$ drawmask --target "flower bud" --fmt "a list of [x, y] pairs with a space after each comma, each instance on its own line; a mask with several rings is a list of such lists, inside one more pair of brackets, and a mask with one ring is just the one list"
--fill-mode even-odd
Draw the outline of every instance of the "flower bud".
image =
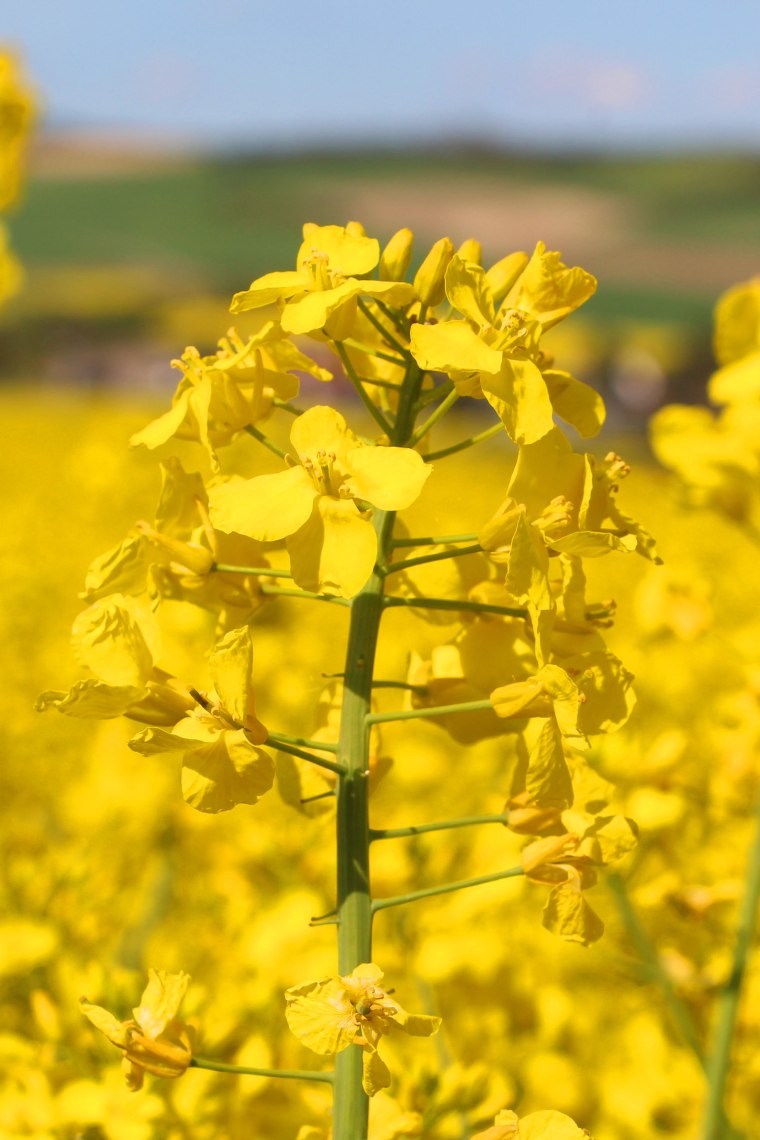
[[471, 238], [465, 240], [460, 246], [457, 252], [457, 256], [462, 260], [478, 265], [482, 265], [482, 247], [480, 242], [476, 239]]
[[528, 263], [529, 258], [526, 252], [515, 252], [499, 260], [486, 272], [486, 279], [491, 289], [495, 305], [499, 305], [500, 301], [504, 298], [513, 286]]
[[411, 259], [413, 243], [413, 232], [407, 228], [402, 228], [391, 237], [381, 253], [379, 268], [379, 276], [381, 280], [400, 281], [404, 279]]
[[434, 244], [422, 263], [414, 278], [413, 287], [420, 301], [426, 306], [433, 307], [439, 304], [444, 298], [445, 280], [446, 269], [454, 254], [454, 246], [449, 238], [441, 238]]

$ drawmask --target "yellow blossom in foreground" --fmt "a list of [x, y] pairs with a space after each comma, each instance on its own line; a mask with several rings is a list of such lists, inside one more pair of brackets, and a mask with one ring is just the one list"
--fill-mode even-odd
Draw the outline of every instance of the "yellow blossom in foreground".
[[572, 1119], [563, 1113], [551, 1110], [535, 1112], [521, 1119], [511, 1110], [504, 1110], [497, 1114], [493, 1126], [473, 1137], [472, 1140], [582, 1140], [589, 1137], [589, 1133], [576, 1125]]
[[80, 1006], [83, 1014], [115, 1045], [123, 1052], [123, 1067], [129, 1088], [136, 1091], [142, 1087], [145, 1072], [161, 1077], [176, 1078], [185, 1072], [192, 1058], [191, 1030], [176, 1015], [190, 980], [189, 975], [182, 972], [175, 974], [149, 969], [149, 983], [143, 992], [139, 1006], [133, 1010], [133, 1018], [122, 1022], [104, 1008], [81, 999]]
[[427, 1037], [437, 1032], [441, 1019], [435, 1016], [408, 1014], [380, 985], [384, 974], [374, 963], [358, 965], [350, 975], [343, 977], [331, 977], [290, 988], [286, 992], [286, 1016], [290, 1029], [308, 1048], [322, 1055], [333, 1055], [353, 1044], [363, 1047], [363, 1086], [367, 1095], [372, 1096], [390, 1084], [390, 1072], [376, 1051], [380, 1038], [392, 1032], [401, 1031], [413, 1036]]
[[210, 489], [209, 499], [212, 524], [223, 533], [233, 531], [267, 543], [286, 538], [294, 580], [304, 589], [351, 597], [361, 589], [372, 571], [377, 553], [377, 538], [371, 518], [362, 505], [365, 501], [381, 510], [395, 511], [406, 508], [416, 500], [431, 471], [417, 452], [408, 447], [364, 446], [347, 425], [342, 415], [328, 406], [316, 406], [295, 419], [291, 432], [293, 454], [288, 456], [289, 470], [244, 480], [231, 480]]

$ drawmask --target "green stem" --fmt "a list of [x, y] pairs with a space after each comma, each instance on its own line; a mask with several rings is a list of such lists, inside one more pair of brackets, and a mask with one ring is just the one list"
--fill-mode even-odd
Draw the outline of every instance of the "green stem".
[[314, 755], [302, 749], [295, 747], [280, 740], [275, 736], [269, 735], [263, 744], [279, 751], [307, 761], [341, 776], [346, 771], [342, 763], [336, 763]]
[[606, 880], [613, 893], [618, 910], [629, 939], [649, 975], [659, 985], [672, 1019], [681, 1036], [704, 1067], [704, 1058], [697, 1031], [689, 1010], [681, 1000], [670, 977], [663, 968], [662, 963], [630, 900], [624, 880], [617, 873], [611, 873]]
[[260, 587], [260, 593], [266, 595], [295, 597], [303, 599], [323, 602], [350, 607], [351, 601], [345, 598], [333, 595], [316, 593], [295, 588], [271, 586], [265, 584]]
[[718, 1012], [706, 1068], [708, 1087], [701, 1134], [702, 1140], [722, 1140], [721, 1125], [725, 1088], [730, 1068], [731, 1049], [737, 1018], [744, 976], [757, 925], [758, 909], [760, 901], [760, 795], [758, 795], [755, 813], [755, 832], [749, 855], [743, 899], [740, 908], [731, 972], [718, 1000]]
[[232, 1074], [260, 1076], [276, 1078], [313, 1081], [332, 1084], [334, 1080], [334, 1073], [300, 1070], [274, 1070], [266, 1068], [258, 1068], [238, 1066], [214, 1061], [200, 1057], [193, 1057], [189, 1064], [191, 1067]]
[[366, 391], [348, 356], [342, 343], [335, 340], [334, 346], [342, 362], [347, 375], [368, 411], [387, 436], [391, 433], [391, 426], [380, 410], [373, 402]]
[[463, 542], [472, 542], [478, 539], [478, 535], [474, 533], [467, 534], [452, 535], [403, 538], [395, 539], [390, 542], [390, 547], [394, 549], [404, 547], [419, 547], [427, 545], [440, 545], [453, 544]]
[[[372, 961], [372, 907], [369, 859], [369, 723], [375, 655], [383, 607], [384, 577], [377, 567], [385, 563], [396, 515], [378, 510], [373, 519], [378, 544], [377, 565], [367, 583], [352, 602], [344, 678], [338, 758], [345, 768], [337, 783], [336, 814], [337, 860], [337, 906], [339, 975], [349, 975], [360, 963]], [[369, 1103], [362, 1086], [362, 1049], [353, 1046], [343, 1050], [336, 1058], [336, 1077], [333, 1110], [333, 1140], [367, 1140]], [[400, 393], [397, 415], [390, 436], [392, 445], [402, 446], [408, 441], [413, 425], [413, 407], [421, 380], [421, 372], [410, 358]]]
[[304, 413], [305, 409], [296, 406], [288, 401], [275, 397], [272, 400], [272, 405], [294, 416], [299, 416]]
[[523, 608], [501, 606], [454, 599], [403, 597], [391, 595], [384, 599], [385, 607], [400, 607], [423, 608], [479, 613], [489, 613], [520, 618], [527, 618], [527, 610]]
[[479, 543], [461, 547], [457, 549], [438, 552], [432, 554], [422, 555], [391, 563], [385, 571], [386, 575], [415, 566], [447, 559], [451, 559], [471, 554], [482, 553], [482, 548]]
[[454, 388], [441, 402], [438, 406], [431, 414], [415, 431], [410, 441], [410, 446], [415, 446], [450, 409], [460, 396]]
[[401, 369], [405, 367], [406, 361], [402, 358], [390, 354], [370, 347], [359, 342], [351, 338], [345, 338], [341, 343], [349, 347], [366, 355], [373, 356], [395, 365]]
[[408, 338], [409, 334], [409, 322], [399, 311], [395, 311], [383, 302], [378, 296], [372, 298], [374, 302], [391, 322], [398, 331]]
[[458, 881], [437, 887], [433, 887], [389, 898], [373, 900], [372, 909], [373, 914], [381, 910], [417, 901], [425, 898], [432, 897], [509, 878], [517, 877], [524, 874], [522, 866], [511, 868], [504, 871], [476, 878]]
[[403, 690], [415, 692], [425, 696], [427, 689], [423, 686], [395, 680], [373, 680], [372, 685], [373, 689], [383, 688]]
[[286, 455], [286, 451], [281, 448], [262, 432], [252, 424], [248, 424], [244, 430], [260, 442], [281, 459], [285, 459]]
[[279, 732], [274, 736], [277, 741], [297, 746], [335, 753], [338, 753], [338, 745], [334, 743], [325, 742], [311, 738], [292, 736]]
[[273, 568], [251, 567], [247, 567], [218, 563], [215, 562], [211, 567], [211, 572], [228, 573], [236, 573], [245, 575], [277, 578], [292, 579], [293, 575], [290, 571], [271, 569]]
[[[368, 814], [369, 734], [366, 718], [370, 708], [375, 653], [382, 614], [383, 576], [376, 571], [353, 601], [346, 658], [338, 757], [344, 769], [338, 781], [336, 806], [337, 868], [338, 973], [345, 976], [361, 963], [372, 961]], [[362, 1087], [362, 1050], [350, 1046], [336, 1057], [336, 1080], [333, 1113], [334, 1140], [366, 1140], [368, 1127], [368, 1099]], [[378, 511], [374, 518], [380, 558], [393, 522], [393, 515]]]
[[459, 713], [493, 710], [493, 706], [490, 700], [483, 700], [451, 704], [422, 709], [400, 710], [384, 713], [368, 713], [365, 719], [367, 725], [403, 720], [432, 718]]
[[375, 316], [363, 299], [358, 298], [358, 306], [364, 315], [380, 334], [388, 346], [396, 352], [406, 361], [411, 359], [410, 353], [385, 327]]
[[416, 402], [416, 409], [418, 412], [422, 410], [431, 403], [447, 395], [454, 390], [454, 385], [450, 380], [446, 382], [434, 385], [433, 387], [424, 391]]
[[507, 819], [504, 813], [491, 815], [465, 817], [433, 823], [396, 828], [377, 829], [370, 828], [370, 841], [410, 837], [422, 834], [484, 824], [499, 823], [506, 826]]
[[426, 462], [431, 462], [451, 455], [485, 441], [505, 432], [503, 424], [499, 423], [479, 433], [460, 442], [427, 454], [423, 457]]

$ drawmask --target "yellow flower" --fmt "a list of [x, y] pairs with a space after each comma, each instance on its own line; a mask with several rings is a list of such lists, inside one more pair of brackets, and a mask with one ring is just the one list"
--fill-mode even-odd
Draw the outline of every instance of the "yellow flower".
[[175, 974], [149, 968], [149, 982], [143, 993], [139, 1006], [133, 1010], [133, 1018], [123, 1022], [102, 1007], [92, 1004], [85, 999], [80, 1000], [81, 1011], [123, 1054], [123, 1068], [128, 1085], [134, 1092], [142, 1087], [145, 1072], [161, 1077], [177, 1078], [185, 1072], [192, 1058], [191, 1030], [176, 1015], [190, 980], [189, 976], [182, 972]]
[[488, 275], [480, 266], [454, 255], [445, 271], [446, 298], [466, 319], [414, 325], [411, 331], [411, 352], [422, 368], [449, 373], [460, 394], [489, 400], [514, 441], [523, 444], [533, 443], [552, 430], [554, 411], [584, 435], [595, 435], [603, 421], [603, 401], [593, 389], [563, 372], [548, 369], [538, 347], [542, 331], [559, 320], [590, 296], [596, 281], [582, 270], [565, 268], [556, 253], [547, 253], [541, 242], [497, 310]]
[[[348, 310], [349, 316], [356, 307], [356, 299], [363, 295], [379, 296], [391, 304], [408, 304], [414, 300], [414, 292], [409, 283], [362, 279], [375, 268], [381, 258], [378, 240], [367, 237], [357, 224], [318, 226], [308, 223], [303, 228], [303, 241], [297, 256], [295, 270], [269, 273], [253, 281], [248, 290], [235, 294], [230, 311], [237, 313], [284, 301], [281, 317], [281, 328], [290, 334], [304, 334], [324, 329], [329, 320], [343, 310]], [[341, 324], [349, 324], [343, 312]]]
[[349, 429], [343, 417], [331, 407], [319, 406], [309, 410], [295, 420], [291, 433], [292, 451], [289, 470], [246, 480], [231, 480], [209, 490], [211, 518], [215, 527], [224, 532], [234, 531], [264, 542], [286, 539], [295, 582], [304, 589], [351, 597], [359, 591], [373, 570], [378, 544], [370, 515], [364, 508], [365, 501], [382, 510], [394, 511], [408, 507], [418, 496], [431, 470], [416, 451], [410, 448], [363, 445]]
[[34, 104], [30, 94], [22, 85], [16, 60], [9, 53], [0, 53], [0, 209], [7, 209], [17, 197], [21, 175], [22, 153], [34, 116]]
[[206, 448], [213, 470], [219, 469], [215, 448], [228, 443], [247, 426], [267, 418], [272, 411], [274, 399], [289, 400], [298, 394], [299, 382], [293, 371], [304, 371], [320, 379], [331, 379], [330, 375], [283, 338], [282, 330], [273, 322], [269, 323], [243, 343], [233, 329], [220, 341], [217, 354], [203, 357], [195, 347], [187, 348], [180, 359], [171, 363], [182, 372], [182, 378], [175, 392], [171, 409], [130, 438], [130, 446], [158, 447], [173, 437], [200, 442]]
[[333, 1055], [354, 1044], [363, 1048], [363, 1087], [370, 1097], [390, 1084], [390, 1073], [376, 1051], [382, 1036], [399, 1031], [415, 1036], [426, 1037], [436, 1033], [440, 1025], [440, 1017], [408, 1014], [380, 985], [384, 974], [374, 963], [358, 965], [349, 976], [327, 978], [293, 987], [286, 991], [286, 1016], [290, 1029], [308, 1048], [322, 1055]]
[[270, 754], [257, 746], [267, 739], [267, 729], [256, 717], [252, 682], [252, 644], [248, 626], [228, 632], [209, 656], [211, 674], [215, 688], [210, 694], [194, 693], [199, 704], [169, 732], [159, 728], [144, 730], [129, 742], [130, 748], [145, 756], [179, 751], [182, 755], [182, 791], [184, 800], [197, 810], [210, 813], [228, 810], [239, 804], [255, 804], [260, 796], [271, 788], [274, 777], [274, 766]]
[[108, 719], [123, 715], [145, 724], [174, 725], [194, 704], [188, 692], [173, 676], [154, 665], [159, 645], [157, 622], [149, 609], [132, 598], [116, 593], [95, 602], [76, 618], [72, 632], [72, 642], [79, 659], [95, 676], [75, 683], [69, 692], [47, 691], [39, 697], [35, 707], [39, 711], [55, 708], [67, 715], [79, 718]]
[[474, 1136], [472, 1140], [582, 1140], [590, 1136], [587, 1131], [578, 1127], [571, 1118], [563, 1113], [551, 1110], [532, 1113], [520, 1119], [512, 1110], [503, 1110], [497, 1114], [493, 1126]]

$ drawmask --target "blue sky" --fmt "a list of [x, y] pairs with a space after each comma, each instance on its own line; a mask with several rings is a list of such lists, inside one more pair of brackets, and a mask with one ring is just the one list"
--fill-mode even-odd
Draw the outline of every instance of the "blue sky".
[[45, 104], [49, 125], [169, 133], [195, 144], [275, 146], [431, 139], [456, 136], [535, 145], [656, 146], [740, 145], [760, 149], [760, 9], [757, 0], [724, 0], [710, 5], [696, 0], [543, 0], [436, 0], [377, 0], [373, 3], [299, 0], [14, 0], [0, 18], [0, 39], [20, 51]]

